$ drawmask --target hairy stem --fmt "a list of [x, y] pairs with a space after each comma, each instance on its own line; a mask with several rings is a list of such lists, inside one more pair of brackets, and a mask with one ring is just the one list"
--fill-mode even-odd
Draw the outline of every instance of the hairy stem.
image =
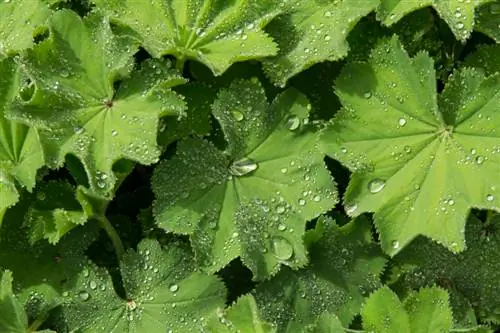
[[117, 258], [121, 260], [121, 258], [125, 252], [125, 250], [122, 242], [116, 230], [105, 216], [101, 215], [103, 216], [97, 216], [95, 217], [99, 222], [101, 226], [105, 231], [111, 240], [116, 252]]
[[180, 57], [176, 59], [176, 61], [175, 65], [176, 69], [180, 71], [182, 73], [184, 69], [185, 60], [187, 60], [183, 57]]

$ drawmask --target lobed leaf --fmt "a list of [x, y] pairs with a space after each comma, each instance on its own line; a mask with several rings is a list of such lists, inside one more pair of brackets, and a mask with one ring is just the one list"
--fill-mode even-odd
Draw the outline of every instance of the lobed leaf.
[[475, 21], [475, 14], [476, 8], [480, 5], [494, 0], [463, 1], [447, 0], [382, 0], [377, 10], [377, 17], [384, 24], [389, 26], [398, 21], [407, 14], [418, 9], [430, 6], [434, 8], [442, 19], [447, 23], [457, 39], [464, 42], [469, 38], [473, 30]]
[[119, 23], [130, 27], [141, 44], [149, 53], [158, 58], [164, 55], [174, 55], [181, 64], [187, 59], [200, 61], [210, 68], [215, 75], [220, 75], [235, 62], [261, 58], [277, 54], [277, 46], [263, 29], [272, 19], [280, 13], [279, 0], [264, 0], [260, 1], [242, 0], [231, 1], [219, 0], [208, 0], [168, 1], [158, 0], [143, 2], [131, 0], [92, 0], [101, 10], [113, 20]]
[[374, 212], [375, 223], [380, 235], [381, 245], [386, 253], [394, 255], [418, 235], [425, 235], [443, 244], [455, 253], [465, 249], [464, 227], [469, 210], [473, 207], [493, 209], [500, 206], [498, 188], [494, 185], [498, 172], [500, 135], [495, 124], [500, 120], [496, 111], [500, 100], [500, 75], [496, 74], [486, 77], [475, 70], [467, 68], [454, 72], [443, 91], [438, 97], [432, 59], [423, 53], [411, 58], [407, 55], [396, 38], [383, 42], [374, 50], [368, 63], [354, 63], [347, 66], [336, 82], [336, 91], [344, 107], [336, 116], [322, 138], [324, 150], [345, 165], [353, 172], [344, 200], [347, 213], [355, 216], [367, 211]]
[[216, 148], [212, 143], [198, 139], [187, 139], [178, 144], [176, 156], [171, 160], [160, 163], [153, 176], [152, 184], [156, 197], [154, 213], [160, 227], [179, 233], [191, 235], [191, 240], [199, 264], [209, 271], [216, 271], [240, 255], [257, 279], [264, 278], [274, 274], [282, 263], [296, 268], [303, 266], [307, 261], [302, 239], [306, 222], [333, 207], [337, 200], [335, 186], [324, 164], [322, 154], [317, 151], [317, 134], [308, 123], [308, 102], [305, 97], [294, 90], [289, 90], [280, 95], [269, 105], [261, 85], [256, 81], [235, 81], [228, 89], [221, 90], [213, 106], [213, 113], [220, 123], [227, 140], [227, 149], [223, 152]]
[[291, 77], [319, 62], [338, 60], [346, 56], [350, 48], [346, 40], [348, 34], [360, 19], [375, 9], [380, 0], [369, 0], [361, 1], [357, 0], [327, 1], [307, 0], [303, 1], [293, 0], [287, 3], [285, 14], [281, 15], [266, 28], [272, 37], [277, 41], [280, 48], [278, 55], [264, 61], [265, 71], [274, 83], [283, 87]]
[[199, 332], [204, 325], [206, 317], [224, 304], [225, 290], [224, 285], [216, 277], [204, 275], [196, 270], [192, 263], [192, 256], [186, 248], [172, 242], [165, 251], [156, 241], [146, 239], [139, 244], [137, 252], [130, 250], [122, 259], [120, 267], [127, 299], [122, 299], [115, 293], [109, 273], [90, 264], [79, 276], [74, 288], [68, 292], [67, 301], [63, 310], [66, 323], [70, 330], [81, 332], [138, 332], [163, 333], [170, 330], [184, 332]]
[[499, 21], [500, 15], [500, 1], [496, 0], [496, 1], [493, 0], [483, 5], [478, 8], [476, 15], [476, 29], [492, 38], [496, 43], [500, 43], [500, 25]]
[[331, 219], [320, 219], [316, 228], [321, 230], [323, 236], [320, 241], [311, 246], [310, 251], [311, 262], [308, 267], [296, 271], [286, 268], [282, 269], [274, 278], [258, 286], [255, 292], [255, 296], [263, 318], [277, 326], [279, 332], [301, 332], [307, 329], [320, 332], [322, 326], [338, 328], [338, 320], [344, 327], [348, 327], [353, 318], [360, 310], [366, 296], [381, 285], [379, 277], [383, 270], [386, 262], [378, 246], [373, 241], [371, 237], [370, 225], [366, 218], [359, 218], [341, 227], [337, 226]]
[[8, 115], [13, 119], [20, 119], [36, 127], [44, 128], [41, 134], [47, 164], [51, 167], [61, 167], [67, 154], [72, 154], [81, 160], [86, 170], [91, 189], [104, 196], [114, 189], [116, 178], [112, 171], [113, 163], [123, 158], [146, 164], [158, 162], [159, 150], [156, 144], [159, 117], [167, 115], [180, 115], [184, 108], [182, 100], [169, 89], [185, 81], [163, 61], [152, 61], [144, 63], [141, 69], [133, 72], [130, 78], [123, 80], [115, 92], [114, 83], [128, 75], [133, 67], [133, 56], [138, 46], [128, 37], [113, 34], [107, 20], [93, 14], [82, 20], [73, 12], [62, 10], [53, 15], [49, 21], [50, 36], [27, 53], [21, 60], [21, 65], [36, 86], [33, 95], [25, 98], [19, 97]]

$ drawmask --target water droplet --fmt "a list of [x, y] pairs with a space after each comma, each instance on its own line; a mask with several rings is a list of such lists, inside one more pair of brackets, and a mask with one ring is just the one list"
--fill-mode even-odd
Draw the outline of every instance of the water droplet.
[[318, 195], [317, 195], [312, 199], [316, 202], [317, 202], [321, 201], [321, 197]]
[[287, 120], [287, 121], [286, 125], [289, 130], [293, 131], [299, 128], [300, 124], [300, 120], [298, 116], [292, 115]]
[[246, 175], [254, 171], [258, 168], [258, 164], [252, 160], [247, 158], [243, 158], [243, 159], [236, 161], [231, 165], [229, 170], [232, 175], [237, 176], [241, 176]]
[[282, 237], [274, 237], [272, 241], [273, 251], [276, 258], [283, 261], [290, 259], [293, 255], [294, 250], [293, 247], [288, 240]]
[[238, 121], [242, 121], [244, 118], [244, 114], [239, 111], [235, 110], [233, 112], [232, 110], [233, 117]]
[[372, 94], [371, 92], [367, 92], [365, 93], [364, 94], [364, 98], [368, 99], [371, 98]]
[[350, 216], [354, 214], [358, 207], [356, 203], [346, 203], [345, 206], [345, 210], [346, 214]]
[[170, 286], [169, 289], [171, 292], [177, 292], [179, 288], [177, 284], [174, 284]]
[[278, 226], [278, 230], [281, 231], [287, 230], [286, 229], [286, 225], [282, 224], [279, 224]]
[[346, 154], [348, 150], [346, 149], [348, 148], [343, 147], [341, 147], [341, 152], [345, 154], [345, 152]]
[[304, 206], [306, 203], [307, 202], [303, 199], [299, 199], [298, 201], [299, 205]]
[[400, 245], [399, 242], [400, 241], [394, 240], [391, 242], [391, 244], [394, 249], [398, 249]]
[[452, 199], [448, 199], [447, 201], [448, 205], [453, 206], [455, 203], [456, 202]]
[[381, 179], [372, 179], [368, 184], [368, 188], [371, 193], [377, 193], [383, 190], [385, 186], [385, 181]]
[[284, 174], [287, 173], [288, 169], [287, 168], [283, 168], [279, 171], [282, 171], [280, 172]]
[[285, 207], [283, 206], [278, 206], [276, 209], [277, 213], [280, 214], [284, 213], [285, 211]]
[[402, 127], [406, 125], [407, 121], [405, 118], [400, 118], [398, 121], [399, 126], [400, 126]]
[[126, 305], [128, 309], [132, 311], [136, 310], [137, 306], [136, 302], [134, 300], [130, 300], [128, 301], [127, 301]]
[[94, 290], [97, 288], [97, 283], [95, 281], [91, 281], [90, 283], [90, 287], [93, 291]]
[[494, 196], [492, 194], [488, 194], [486, 197], [487, 201], [491, 202], [492, 201], [494, 200]]
[[480, 156], [477, 156], [475, 160], [478, 165], [481, 165], [484, 161], [484, 157]]
[[118, 134], [117, 130], [112, 129], [114, 130], [111, 131], [111, 135], [113, 136], [117, 136]]
[[463, 29], [464, 27], [464, 23], [460, 22], [456, 23], [456, 28], [459, 29]]
[[85, 291], [81, 291], [78, 295], [78, 296], [82, 301], [86, 301], [89, 300], [90, 296], [90, 294], [89, 293]]

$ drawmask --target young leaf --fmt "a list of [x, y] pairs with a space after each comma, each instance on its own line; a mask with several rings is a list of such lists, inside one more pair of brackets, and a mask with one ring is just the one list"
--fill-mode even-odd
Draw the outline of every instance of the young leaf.
[[494, 185], [498, 172], [500, 137], [496, 124], [500, 119], [496, 110], [500, 100], [500, 74], [486, 78], [472, 69], [464, 69], [453, 74], [438, 100], [432, 60], [424, 54], [409, 58], [396, 38], [380, 44], [374, 51], [368, 63], [357, 63], [346, 66], [336, 83], [336, 91], [344, 106], [324, 134], [322, 140], [326, 152], [350, 168], [353, 172], [344, 200], [347, 213], [355, 216], [368, 211], [374, 212], [375, 224], [380, 233], [381, 244], [385, 252], [392, 255], [398, 252], [415, 237], [421, 234], [440, 242], [455, 252], [463, 251], [465, 244], [463, 230], [470, 207], [491, 208], [500, 206], [500, 194]]
[[20, 87], [20, 79], [18, 67], [12, 59], [5, 59], [0, 62], [0, 225], [2, 220], [2, 211], [16, 203], [19, 197], [14, 180], [16, 180], [30, 192], [34, 186], [37, 170], [44, 165], [44, 159], [37, 131], [23, 124], [6, 119], [4, 116], [10, 104], [17, 94]]
[[473, 67], [482, 70], [484, 74], [491, 73], [500, 72], [500, 44], [495, 45], [482, 45], [473, 53], [465, 59], [464, 66], [469, 67]]
[[372, 294], [369, 297], [363, 307], [361, 313], [363, 323], [363, 327], [365, 330], [380, 333], [387, 333], [412, 332], [410, 326], [410, 318], [403, 305], [396, 294], [386, 286], [384, 286]]
[[342, 227], [337, 226], [331, 219], [319, 219], [317, 228], [323, 228], [323, 238], [310, 249], [311, 264], [304, 269], [296, 271], [286, 268], [282, 269], [274, 278], [258, 286], [255, 292], [257, 303], [264, 319], [277, 325], [279, 332], [302, 332], [307, 327], [315, 327], [320, 319], [318, 317], [326, 312], [330, 315], [336, 315], [345, 328], [347, 327], [357, 313], [358, 314], [366, 296], [381, 285], [379, 277], [386, 262], [377, 244], [372, 241], [369, 221], [361, 217]]
[[495, 43], [500, 43], [500, 7], [500, 2], [497, 0], [483, 5], [479, 7], [477, 11], [476, 25], [475, 29], [487, 35], [497, 42]]
[[218, 0], [212, 1], [206, 0], [168, 1], [158, 0], [143, 2], [132, 0], [92, 0], [103, 12], [114, 20], [131, 28], [143, 47], [156, 58], [165, 55], [174, 55], [178, 60], [180, 70], [185, 59], [192, 59], [202, 62], [212, 70], [214, 74], [219, 75], [235, 62], [275, 55], [277, 51], [277, 47], [273, 40], [262, 30], [280, 11], [279, 0], [264, 0], [260, 1], [242, 0], [232, 1]]
[[7, 55], [13, 54], [25, 49], [32, 47], [35, 30], [44, 24], [51, 13], [46, 2], [42, 0], [18, 1], [9, 1], [0, 1], [0, 60]]
[[69, 292], [64, 309], [65, 320], [70, 330], [84, 333], [133, 332], [163, 333], [168, 331], [177, 332], [199, 332], [204, 325], [204, 320], [219, 307], [224, 307], [225, 289], [223, 283], [214, 276], [208, 276], [196, 271], [189, 250], [177, 244], [171, 243], [164, 251], [156, 241], [146, 239], [139, 244], [137, 252], [131, 250], [125, 254], [120, 265], [126, 295], [126, 299], [122, 299], [114, 292], [112, 283], [108, 273], [93, 266], [88, 267], [79, 277], [73, 289]]
[[436, 287], [424, 288], [412, 293], [406, 297], [402, 304], [394, 292], [385, 286], [374, 293], [370, 296], [363, 307], [362, 312], [363, 327], [365, 330], [383, 333], [397, 333], [402, 332], [421, 333], [450, 332], [452, 327], [452, 313], [449, 306], [448, 293], [443, 289]]
[[4, 271], [1, 276], [0, 283], [0, 332], [17, 333], [27, 332], [28, 328], [28, 319], [22, 304], [18, 301], [13, 293], [12, 287], [13, 281], [12, 272], [8, 271]]
[[335, 186], [323, 163], [323, 155], [317, 151], [317, 135], [312, 126], [306, 124], [309, 110], [307, 98], [292, 89], [278, 96], [270, 106], [267, 102], [264, 91], [258, 81], [235, 81], [228, 89], [221, 90], [213, 106], [213, 113], [219, 121], [227, 139], [227, 148], [225, 152], [220, 151], [211, 143], [197, 139], [188, 139], [178, 144], [176, 157], [159, 165], [153, 174], [152, 184], [156, 197], [154, 212], [158, 224], [167, 230], [190, 235], [198, 262], [212, 273], [239, 256], [254, 273], [256, 278], [264, 278], [274, 274], [281, 263], [294, 267], [302, 267], [307, 261], [302, 241], [306, 221], [334, 207], [337, 200]]
[[482, 0], [465, 2], [452, 0], [425, 0], [421, 1], [413, 0], [409, 1], [403, 0], [382, 0], [377, 10], [377, 16], [384, 24], [389, 26], [400, 20], [405, 15], [420, 8], [431, 6], [435, 9], [443, 20], [447, 23], [457, 39], [463, 42], [468, 39], [474, 27], [475, 9], [481, 4], [493, 1], [491, 0]]
[[50, 37], [32, 49], [21, 60], [21, 64], [36, 86], [33, 96], [27, 100], [18, 99], [8, 116], [17, 119], [21, 119], [31, 124], [45, 129], [41, 134], [48, 165], [52, 167], [60, 167], [66, 154], [73, 154], [81, 160], [87, 172], [91, 188], [98, 193], [106, 194], [113, 190], [116, 178], [112, 171], [113, 162], [125, 158], [145, 164], [158, 162], [159, 152], [156, 142], [159, 117], [166, 115], [179, 115], [185, 107], [181, 99], [168, 88], [185, 82], [176, 72], [171, 70], [166, 62], [147, 62], [128, 79], [123, 80], [116, 92], [113, 85], [117, 80], [129, 74], [133, 64], [133, 55], [138, 47], [127, 37], [113, 35], [107, 20], [95, 15], [91, 15], [82, 20], [75, 13], [63, 10], [53, 15], [49, 21]]
[[267, 29], [271, 35], [278, 43], [280, 50], [278, 55], [263, 62], [266, 72], [274, 83], [280, 86], [284, 86], [288, 80], [293, 76], [317, 63], [328, 60], [332, 61], [340, 59], [346, 56], [349, 50], [346, 39], [348, 34], [358, 21], [376, 8], [380, 0], [369, 0], [361, 1], [355, 0], [333, 1], [299, 0], [292, 0], [287, 5], [287, 12], [272, 22]]
[[455, 289], [467, 298], [471, 302], [479, 319], [500, 323], [500, 317], [498, 313], [498, 299], [500, 299], [500, 264], [498, 260], [498, 254], [500, 250], [500, 235], [498, 231], [500, 226], [500, 216], [495, 215], [485, 224], [472, 215], [471, 215], [467, 224], [466, 233], [468, 247], [464, 252], [454, 255], [441, 246], [426, 239], [418, 239], [399, 254], [394, 259], [398, 266], [403, 268], [399, 283], [409, 288], [418, 288], [422, 286], [437, 283], [451, 289]]
[[237, 302], [224, 311], [217, 309], [217, 313], [211, 317], [206, 327], [208, 332], [219, 333], [234, 333], [238, 332], [243, 333], [275, 333], [276, 329], [271, 325], [261, 319], [255, 300], [252, 295], [246, 295], [240, 298], [239, 298]]

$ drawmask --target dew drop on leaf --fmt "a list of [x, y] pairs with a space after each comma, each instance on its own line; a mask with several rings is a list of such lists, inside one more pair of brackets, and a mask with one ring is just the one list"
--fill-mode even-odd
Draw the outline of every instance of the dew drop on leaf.
[[391, 242], [391, 244], [394, 249], [398, 249], [400, 245], [399, 242], [400, 241], [394, 240]]
[[235, 110], [231, 112], [233, 113], [232, 114], [235, 120], [240, 121], [242, 121], [244, 118], [244, 114], [239, 111]]
[[354, 214], [358, 207], [356, 203], [346, 203], [345, 206], [345, 210], [346, 214], [350, 216], [350, 215]]
[[400, 118], [398, 121], [399, 126], [400, 126], [402, 127], [406, 125], [407, 121], [405, 118]]
[[279, 260], [287, 260], [291, 258], [294, 252], [293, 247], [290, 243], [289, 241], [282, 237], [274, 237], [272, 241], [274, 256]]
[[492, 194], [488, 194], [486, 197], [487, 201], [491, 202], [492, 201], [494, 200], [494, 196]]
[[287, 120], [287, 121], [286, 125], [289, 130], [293, 131], [299, 128], [300, 124], [300, 120], [298, 116], [292, 115]]
[[375, 193], [374, 194], [379, 192], [382, 191], [385, 186], [385, 181], [380, 179], [372, 179], [368, 184], [368, 188], [371, 193]]
[[174, 284], [170, 286], [169, 289], [171, 292], [177, 292], [179, 288], [177, 284]]
[[78, 296], [82, 301], [86, 301], [90, 299], [90, 295], [89, 293], [85, 291], [81, 291], [78, 295]]
[[248, 174], [253, 171], [254, 171], [258, 168], [258, 164], [252, 160], [247, 158], [243, 158], [243, 159], [236, 161], [231, 165], [229, 170], [232, 175], [237, 176], [243, 176]]

